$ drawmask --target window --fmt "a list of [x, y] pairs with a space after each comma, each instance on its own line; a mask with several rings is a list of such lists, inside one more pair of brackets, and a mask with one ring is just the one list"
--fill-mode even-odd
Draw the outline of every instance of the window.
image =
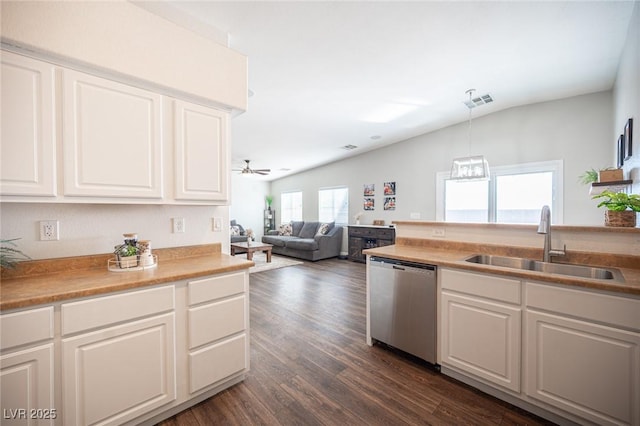
[[453, 222], [539, 223], [541, 207], [548, 204], [552, 212], [552, 220], [554, 224], [561, 224], [563, 215], [562, 194], [563, 161], [547, 161], [549, 162], [531, 163], [491, 168], [491, 181], [477, 181], [461, 182], [449, 180], [449, 172], [437, 173], [437, 220]]
[[284, 224], [289, 223], [292, 221], [301, 221], [303, 216], [302, 215], [302, 191], [291, 192], [281, 193], [281, 223]]
[[318, 191], [319, 197], [319, 210], [318, 217], [320, 222], [328, 222], [335, 221], [336, 224], [348, 224], [348, 210], [349, 206], [348, 197], [348, 187], [337, 187], [339, 188], [322, 189]]

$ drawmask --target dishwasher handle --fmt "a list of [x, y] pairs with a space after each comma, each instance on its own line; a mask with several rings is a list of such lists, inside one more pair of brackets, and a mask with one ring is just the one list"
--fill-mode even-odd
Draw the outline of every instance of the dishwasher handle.
[[372, 266], [378, 266], [387, 267], [398, 270], [405, 270], [408, 268], [415, 268], [436, 271], [437, 267], [433, 265], [407, 261], [403, 261], [399, 260], [372, 256], [370, 260]]

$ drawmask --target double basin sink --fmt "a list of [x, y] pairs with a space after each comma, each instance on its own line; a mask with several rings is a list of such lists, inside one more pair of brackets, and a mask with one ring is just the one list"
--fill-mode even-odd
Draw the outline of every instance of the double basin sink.
[[522, 258], [478, 254], [465, 259], [465, 261], [472, 263], [502, 267], [521, 270], [541, 272], [576, 277], [625, 282], [621, 272], [614, 268], [603, 268], [580, 265], [569, 264], [551, 263]]

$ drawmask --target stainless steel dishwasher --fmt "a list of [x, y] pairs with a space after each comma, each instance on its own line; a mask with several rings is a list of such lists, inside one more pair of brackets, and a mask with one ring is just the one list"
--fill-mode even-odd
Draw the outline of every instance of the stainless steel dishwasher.
[[369, 266], [370, 304], [370, 330], [372, 339], [387, 344], [436, 365], [436, 266], [377, 257], [371, 257]]

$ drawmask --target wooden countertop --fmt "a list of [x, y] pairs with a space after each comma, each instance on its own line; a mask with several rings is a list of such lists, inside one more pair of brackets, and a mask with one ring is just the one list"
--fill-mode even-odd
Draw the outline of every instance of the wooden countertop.
[[392, 259], [423, 263], [472, 271], [552, 283], [562, 284], [640, 296], [640, 260], [636, 257], [627, 258], [624, 256], [614, 255], [586, 256], [577, 254], [573, 256], [578, 259], [595, 258], [602, 259], [598, 264], [591, 262], [575, 262], [570, 259], [567, 263], [580, 263], [605, 267], [614, 267], [620, 270], [624, 278], [624, 282], [617, 281], [585, 278], [523, 270], [466, 262], [464, 259], [475, 254], [492, 254], [515, 257], [540, 258], [539, 254], [526, 250], [487, 245], [478, 246], [458, 243], [448, 244], [441, 242], [433, 243], [423, 240], [414, 240], [408, 239], [398, 239], [395, 245], [385, 246], [363, 250], [364, 254], [390, 258]]
[[22, 262], [21, 271], [4, 273], [0, 286], [0, 310], [6, 310], [56, 302], [75, 298], [91, 296], [216, 274], [247, 269], [255, 264], [242, 257], [235, 257], [221, 253], [219, 244], [194, 246], [171, 249], [158, 249], [153, 252], [159, 256], [158, 265], [154, 268], [139, 271], [113, 272], [107, 270], [107, 260], [112, 255], [100, 255], [38, 261]]

